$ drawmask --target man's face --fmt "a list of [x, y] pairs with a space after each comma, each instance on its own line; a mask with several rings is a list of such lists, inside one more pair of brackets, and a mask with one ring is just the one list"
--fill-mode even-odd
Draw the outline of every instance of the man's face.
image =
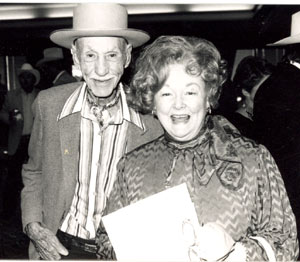
[[22, 72], [19, 76], [19, 81], [21, 86], [26, 93], [31, 93], [34, 87], [34, 85], [36, 81], [35, 77], [32, 73], [28, 72]]
[[129, 65], [131, 57], [131, 52], [132, 48], [131, 45], [127, 45], [124, 39], [116, 37], [84, 37], [78, 39], [72, 51], [74, 62], [80, 69], [84, 79], [88, 86], [97, 97], [108, 98], [113, 94], [126, 67]]

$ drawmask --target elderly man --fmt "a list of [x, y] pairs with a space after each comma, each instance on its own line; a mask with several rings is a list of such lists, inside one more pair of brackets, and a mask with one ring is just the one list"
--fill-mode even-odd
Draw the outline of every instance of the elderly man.
[[123, 6], [116, 4], [83, 3], [74, 8], [73, 28], [55, 31], [49, 36], [54, 43], [71, 49], [76, 67], [81, 70], [84, 82], [67, 84], [41, 91], [35, 102], [35, 120], [29, 148], [29, 163], [23, 166], [23, 178], [24, 188], [22, 192], [22, 219], [24, 230], [31, 240], [29, 251], [29, 259], [59, 259], [67, 256], [67, 259], [96, 259], [95, 234], [98, 226], [116, 175], [116, 165], [121, 156], [142, 144], [154, 139], [162, 134], [161, 127], [152, 116], [142, 116], [127, 105], [123, 84], [119, 81], [125, 69], [130, 64], [132, 47], [140, 46], [150, 38], [144, 31], [127, 28], [127, 11]]

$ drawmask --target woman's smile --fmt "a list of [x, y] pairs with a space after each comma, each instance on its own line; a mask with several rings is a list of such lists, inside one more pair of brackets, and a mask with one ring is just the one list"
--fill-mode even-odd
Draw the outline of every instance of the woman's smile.
[[190, 119], [190, 115], [186, 114], [174, 114], [170, 116], [173, 124], [187, 123]]

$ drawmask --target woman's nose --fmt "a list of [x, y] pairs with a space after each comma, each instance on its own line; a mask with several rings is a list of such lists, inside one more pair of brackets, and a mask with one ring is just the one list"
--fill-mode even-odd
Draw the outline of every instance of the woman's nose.
[[181, 109], [185, 107], [185, 103], [182, 97], [181, 96], [177, 96], [175, 99], [174, 104], [174, 108], [177, 109]]
[[100, 76], [103, 76], [107, 74], [109, 70], [109, 67], [105, 57], [99, 57], [96, 63], [95, 69], [96, 73]]

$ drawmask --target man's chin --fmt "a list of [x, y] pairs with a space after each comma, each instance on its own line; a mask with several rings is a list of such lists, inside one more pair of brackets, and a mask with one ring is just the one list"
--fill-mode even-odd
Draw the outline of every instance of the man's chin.
[[112, 89], [113, 88], [107, 88], [107, 90], [104, 90], [98, 87], [99, 88], [92, 89], [93, 94], [99, 98], [105, 99], [109, 99], [115, 96], [116, 92], [116, 88]]

